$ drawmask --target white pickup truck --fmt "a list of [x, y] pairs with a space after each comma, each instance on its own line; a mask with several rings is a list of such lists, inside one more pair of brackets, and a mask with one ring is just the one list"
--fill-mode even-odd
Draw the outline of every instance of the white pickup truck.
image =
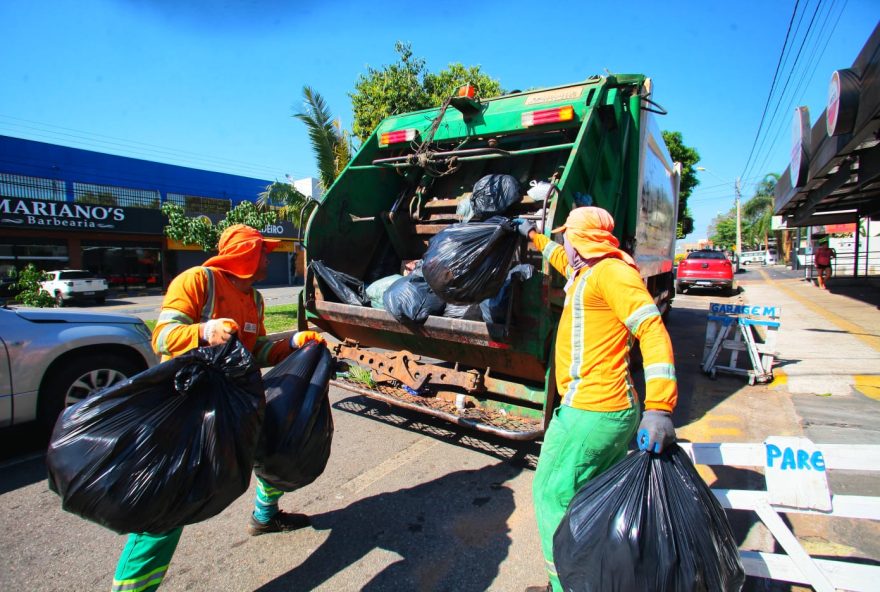
[[93, 272], [82, 270], [58, 270], [49, 272], [50, 279], [41, 283], [42, 289], [54, 297], [57, 306], [62, 307], [68, 302], [80, 300], [92, 300], [99, 304], [105, 301], [108, 289], [108, 285], [105, 279], [96, 277]]

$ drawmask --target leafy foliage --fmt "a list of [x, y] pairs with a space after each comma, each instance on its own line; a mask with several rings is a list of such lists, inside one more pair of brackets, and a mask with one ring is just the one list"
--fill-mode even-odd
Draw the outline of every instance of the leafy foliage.
[[741, 207], [742, 230], [743, 240], [746, 244], [755, 245], [762, 243], [765, 249], [769, 247], [769, 237], [772, 231], [772, 220], [775, 197], [774, 198], [776, 184], [779, 178], [779, 174], [771, 173], [765, 176], [756, 188], [754, 196], [744, 203]]
[[205, 216], [193, 217], [186, 216], [184, 209], [179, 205], [165, 202], [160, 210], [168, 219], [168, 224], [164, 227], [165, 235], [170, 238], [184, 244], [200, 246], [204, 251], [211, 251], [216, 249], [221, 233], [228, 227], [235, 224], [244, 224], [252, 227], [261, 230], [267, 225], [277, 221], [277, 213], [273, 211], [261, 211], [254, 203], [245, 201], [239, 204], [226, 214], [225, 219], [216, 224], [212, 224]]
[[710, 238], [715, 246], [725, 249], [730, 249], [736, 245], [736, 222], [735, 211], [716, 218], [713, 224], [715, 229]]
[[411, 45], [398, 41], [394, 47], [399, 57], [396, 62], [378, 69], [368, 67], [366, 74], [361, 74], [356, 82], [354, 92], [350, 94], [354, 116], [353, 134], [362, 141], [366, 140], [381, 121], [390, 115], [440, 106], [459, 87], [467, 83], [474, 85], [482, 97], [496, 96], [504, 93], [498, 81], [483, 73], [479, 66], [466, 67], [459, 63], [453, 63], [435, 74], [428, 72], [425, 60], [413, 56]]
[[694, 220], [687, 203], [689, 197], [694, 189], [700, 182], [696, 174], [695, 166], [700, 160], [700, 156], [697, 150], [684, 144], [682, 133], [675, 131], [662, 131], [663, 138], [669, 150], [673, 161], [680, 162], [682, 166], [679, 197], [678, 224], [678, 238], [680, 239], [693, 232]]
[[306, 125], [313, 151], [317, 161], [320, 183], [326, 192], [351, 159], [352, 149], [348, 133], [341, 129], [341, 125], [338, 119], [334, 119], [323, 97], [317, 91], [306, 85], [302, 90], [305, 104], [304, 110], [293, 115]]
[[32, 264], [29, 264], [16, 274], [16, 279], [15, 288], [17, 292], [16, 300], [25, 306], [36, 307], [52, 307], [56, 304], [52, 295], [42, 289], [40, 282], [49, 280], [49, 276], [46, 272], [39, 270]]

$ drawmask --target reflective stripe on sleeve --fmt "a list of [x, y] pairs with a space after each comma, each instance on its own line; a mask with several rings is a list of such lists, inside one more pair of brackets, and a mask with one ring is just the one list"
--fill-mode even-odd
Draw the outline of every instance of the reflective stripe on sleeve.
[[649, 304], [639, 308], [626, 319], [624, 323], [631, 333], [636, 334], [641, 324], [646, 320], [655, 316], [661, 316], [655, 304]]
[[564, 248], [554, 241], [550, 241], [545, 246], [542, 251], [542, 256], [547, 259], [550, 259], [552, 253], [557, 249], [561, 249]]
[[171, 331], [171, 330], [182, 325], [179, 323], [167, 323], [160, 331], [156, 339], [156, 346], [158, 353], [166, 355], [171, 355], [171, 352], [167, 349], [166, 340]]
[[193, 320], [187, 315], [175, 309], [162, 309], [158, 318], [157, 324], [162, 324], [169, 322], [187, 324], [193, 324]]
[[646, 383], [652, 380], [659, 379], [666, 379], [676, 381], [675, 369], [673, 364], [663, 363], [655, 363], [644, 367], [644, 377]]
[[214, 279], [212, 271], [208, 267], [203, 267], [207, 280], [206, 301], [203, 307], [201, 317], [201, 322], [205, 322], [211, 319], [214, 311]]

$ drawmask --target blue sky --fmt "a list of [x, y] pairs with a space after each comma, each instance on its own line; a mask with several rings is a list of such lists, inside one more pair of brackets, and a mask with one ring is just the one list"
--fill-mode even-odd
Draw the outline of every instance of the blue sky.
[[655, 99], [670, 112], [659, 121], [661, 129], [678, 130], [702, 156], [701, 185], [690, 198], [697, 228], [689, 240], [704, 237], [711, 217], [732, 207], [734, 178], [744, 173], [743, 196], [748, 199], [764, 173], [784, 171], [789, 159], [792, 112], [796, 105], [808, 105], [813, 122], [824, 108], [831, 71], [850, 66], [878, 22], [878, 0], [799, 0], [798, 15], [804, 14], [794, 49], [798, 48], [811, 17], [816, 16], [797, 68], [788, 76], [793, 59], [783, 64], [779, 90], [788, 79], [787, 93], [771, 103], [763, 141], [751, 167], [745, 169], [796, 0], [671, 2], [523, 2], [463, 2], [452, 0], [440, 3], [249, 0], [76, 0], [6, 0], [0, 4], [0, 56], [4, 80], [0, 88], [0, 134], [266, 179], [313, 176], [316, 172], [304, 127], [290, 115], [301, 108], [301, 88], [308, 84], [320, 92], [346, 127], [351, 125], [350, 93], [360, 73], [395, 61], [394, 41], [408, 41], [434, 72], [453, 62], [480, 66], [507, 89], [551, 86], [582, 80], [596, 72], [641, 72], [655, 79]]

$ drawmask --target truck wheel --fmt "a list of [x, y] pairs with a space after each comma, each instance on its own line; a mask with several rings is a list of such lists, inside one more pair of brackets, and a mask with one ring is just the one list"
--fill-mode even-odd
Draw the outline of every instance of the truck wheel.
[[39, 423], [47, 429], [51, 430], [60, 414], [65, 408], [82, 400], [94, 392], [122, 381], [140, 372], [142, 368], [125, 356], [113, 353], [82, 355], [63, 362], [59, 368], [53, 368], [51, 375], [45, 379], [39, 393], [37, 416]]
[[64, 301], [62, 296], [60, 293], [56, 293], [54, 298], [56, 307], [61, 308], [64, 306]]

